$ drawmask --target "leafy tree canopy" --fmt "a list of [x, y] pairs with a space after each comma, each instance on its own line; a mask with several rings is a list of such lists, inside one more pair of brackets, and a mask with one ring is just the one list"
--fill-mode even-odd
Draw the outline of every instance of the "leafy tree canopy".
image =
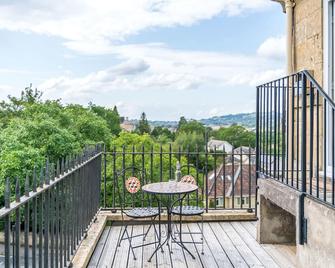
[[80, 105], [69, 105], [63, 106], [59, 100], [41, 100], [42, 92], [35, 89], [31, 86], [22, 91], [20, 97], [9, 96], [7, 101], [0, 102], [0, 160], [0, 195], [2, 195], [5, 178], [9, 178], [13, 181], [17, 176], [21, 181], [20, 185], [23, 187], [25, 178], [27, 174], [31, 176], [35, 165], [38, 170], [44, 165], [47, 156], [52, 163], [68, 155], [79, 153], [85, 145], [103, 142], [108, 145], [113, 134], [115, 135], [119, 133], [119, 117], [116, 108], [112, 109], [91, 105], [87, 108]]
[[195, 120], [184, 121], [183, 116], [179, 122], [177, 132], [183, 132], [188, 133], [195, 132], [199, 134], [204, 134], [206, 129], [204, 125], [201, 123]]
[[91, 110], [92, 111], [96, 114], [104, 119], [105, 119], [112, 134], [117, 135], [121, 132], [120, 121], [120, 117], [116, 106], [115, 105], [113, 109], [109, 109], [107, 108], [102, 106], [98, 106], [92, 103], [90, 103], [89, 106]]
[[238, 125], [231, 125], [233, 126], [221, 128], [218, 130], [212, 132], [212, 136], [218, 139], [227, 141], [233, 145], [234, 147], [247, 146], [255, 147], [256, 135], [254, 132], [250, 131], [243, 127]]
[[143, 112], [141, 115], [137, 129], [137, 132], [141, 134], [148, 133], [146, 134], [150, 134], [151, 130], [147, 119], [146, 116], [147, 115]]
[[174, 141], [175, 137], [175, 133], [171, 132], [168, 128], [164, 128], [160, 126], [157, 126], [152, 130], [151, 135], [152, 136], [159, 142], [163, 144]]

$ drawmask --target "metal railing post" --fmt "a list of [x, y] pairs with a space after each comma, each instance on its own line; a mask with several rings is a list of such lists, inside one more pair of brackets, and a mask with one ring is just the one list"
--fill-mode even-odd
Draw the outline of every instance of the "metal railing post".
[[[255, 200], [256, 198], [255, 205], [255, 215], [257, 216], [258, 195], [258, 180], [260, 169], [260, 146], [259, 141], [260, 141], [259, 137], [260, 133], [259, 125], [260, 115], [259, 106], [260, 108], [259, 101], [260, 103], [259, 94], [259, 87], [257, 87], [256, 98], [256, 179], [255, 177], [256, 181]], [[249, 156], [249, 166], [250, 164], [250, 154]], [[250, 199], [249, 202], [251, 201]]]
[[301, 131], [301, 187], [300, 206], [299, 205], [300, 214], [299, 212], [300, 219], [299, 242], [302, 246], [306, 240], [305, 233], [306, 225], [305, 227], [304, 208], [304, 203], [306, 192], [306, 177], [307, 173], [306, 168], [307, 164], [306, 163], [306, 151], [307, 151], [306, 147], [307, 137], [306, 128], [307, 122], [306, 123], [307, 118], [306, 116], [307, 110], [306, 105], [307, 107], [307, 97], [306, 82], [306, 78], [305, 74], [302, 74], [302, 107], [301, 126], [302, 124]]

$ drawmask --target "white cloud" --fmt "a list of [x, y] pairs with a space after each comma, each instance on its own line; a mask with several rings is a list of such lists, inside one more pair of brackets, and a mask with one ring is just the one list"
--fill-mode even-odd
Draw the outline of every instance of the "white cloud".
[[275, 78], [283, 74], [282, 64], [277, 62], [254, 55], [229, 54], [214, 52], [190, 51], [178, 50], [172, 49], [162, 45], [153, 44], [133, 45], [116, 46], [110, 49], [108, 53], [114, 53], [122, 62], [118, 65], [80, 77], [63, 76], [47, 80], [38, 87], [49, 92], [63, 92], [63, 98], [76, 98], [80, 97], [85, 98], [94, 93], [105, 93], [114, 91], [155, 89], [160, 90], [187, 90], [200, 88], [204, 89], [213, 87], [254, 86], [267, 80]]
[[[181, 91], [198, 89], [203, 91], [206, 98], [206, 91], [215, 88], [227, 88], [232, 91], [239, 86], [252, 87], [267, 80], [275, 78], [283, 74], [283, 56], [280, 44], [282, 38], [271, 38], [265, 41], [253, 55], [231, 54], [216, 52], [192, 51], [172, 49], [161, 43], [139, 44], [132, 44], [124, 45], [121, 41], [131, 35], [137, 34], [146, 29], [162, 27], [188, 26], [221, 14], [232, 16], [265, 9], [272, 3], [268, 0], [209, 0], [205, 1], [193, 0], [97, 0], [63, 0], [61, 4], [57, 1], [45, 0], [12, 0], [6, 4], [0, 3], [0, 29], [33, 33], [61, 37], [65, 46], [72, 50], [62, 56], [67, 59], [82, 56], [77, 53], [102, 55], [109, 54], [116, 58], [121, 64], [76, 77], [70, 70], [64, 70], [64, 75], [47, 79], [37, 87], [45, 92], [45, 97], [61, 98], [66, 102], [86, 103], [96, 96], [106, 98], [116, 92], [133, 92], [139, 90], [154, 90]], [[126, 115], [145, 110], [140, 104], [128, 101], [126, 96], [120, 99], [120, 108]], [[215, 114], [223, 112], [220, 108], [209, 112]], [[181, 113], [177, 110], [169, 113]], [[157, 111], [162, 109], [158, 106]]]
[[264, 57], [277, 60], [284, 60], [286, 56], [286, 46], [285, 41], [286, 43], [286, 39], [285, 35], [280, 37], [271, 37], [265, 40], [259, 47], [257, 51], [258, 55]]
[[122, 40], [127, 36], [136, 34], [147, 28], [160, 27], [186, 26], [191, 25], [201, 20], [209, 19], [220, 14], [225, 14], [232, 16], [240, 14], [244, 12], [258, 10], [266, 8], [270, 5], [270, 1], [266, 0], [209, 0], [204, 2], [197, 0], [124, 0], [120, 1], [100, 0], [65, 0], [61, 1], [43, 0], [14, 0], [0, 5], [0, 29], [4, 29], [12, 31], [19, 31], [50, 35], [60, 37], [66, 40], [69, 47], [74, 48], [80, 43], [83, 46], [87, 45], [95, 51], [104, 49], [117, 41]]

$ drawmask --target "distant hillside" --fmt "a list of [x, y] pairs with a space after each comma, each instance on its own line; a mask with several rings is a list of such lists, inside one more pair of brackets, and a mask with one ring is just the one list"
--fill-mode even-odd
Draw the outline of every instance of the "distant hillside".
[[[256, 113], [242, 113], [238, 114], [233, 114], [220, 116], [210, 117], [212, 118], [197, 120], [207, 126], [219, 126], [237, 124], [243, 126], [247, 128], [254, 129], [255, 127], [256, 117]], [[178, 121], [149, 121], [150, 125], [154, 127], [156, 126], [169, 127], [175, 127], [178, 125]]]
[[220, 116], [216, 116], [208, 119], [204, 119], [198, 120], [201, 122], [206, 125], [229, 125], [236, 124], [249, 128], [255, 128], [256, 120], [256, 113], [241, 113], [239, 114], [233, 114]]

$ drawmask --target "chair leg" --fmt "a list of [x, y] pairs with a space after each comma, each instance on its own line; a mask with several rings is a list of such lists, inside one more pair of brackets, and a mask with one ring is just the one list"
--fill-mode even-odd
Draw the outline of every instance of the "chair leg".
[[145, 234], [144, 235], [143, 240], [144, 242], [153, 224], [153, 221], [152, 221], [147, 230]]
[[136, 258], [134, 250], [132, 246], [132, 242], [131, 244], [132, 239], [129, 235], [128, 231], [127, 230], [126, 228], [125, 231], [125, 232], [127, 236], [127, 240], [128, 238], [130, 248], [131, 248], [134, 259], [135, 261], [136, 259]]
[[[122, 234], [123, 235], [119, 236], [119, 239], [117, 244], [119, 248], [121, 245], [121, 241], [122, 241], [126, 231], [127, 227], [127, 225], [123, 226], [125, 227], [122, 226], [121, 230]], [[122, 231], [123, 227], [124, 229], [122, 233]]]

